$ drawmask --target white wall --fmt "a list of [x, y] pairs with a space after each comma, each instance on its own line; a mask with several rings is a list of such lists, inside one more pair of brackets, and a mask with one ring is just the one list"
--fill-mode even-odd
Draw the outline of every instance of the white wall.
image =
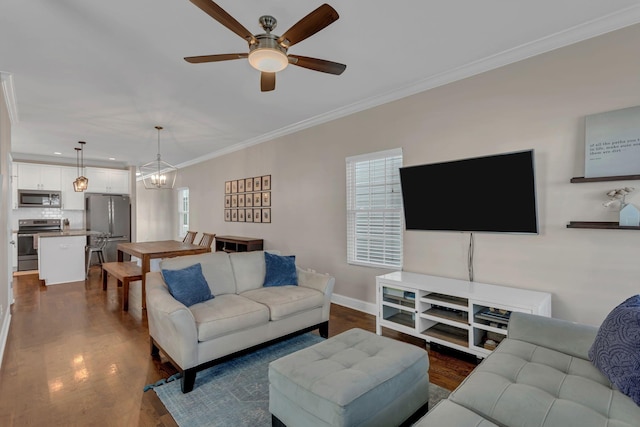
[[135, 178], [132, 175], [133, 191], [131, 195], [132, 205], [132, 211], [136, 217], [132, 221], [132, 241], [169, 240], [177, 239], [177, 196], [173, 191], [159, 190], [146, 190], [142, 182], [135, 182]]
[[4, 229], [0, 231], [0, 364], [1, 364], [3, 356], [11, 318], [10, 313], [11, 296], [10, 289], [11, 283], [9, 273], [13, 270], [9, 259], [9, 243], [11, 236], [8, 232], [9, 224], [9, 215], [11, 206], [7, 204], [11, 193], [11, 170], [10, 163], [11, 137], [11, 125], [5, 99], [4, 91], [0, 88], [0, 173], [1, 181], [0, 190], [1, 194], [0, 203], [0, 224], [3, 224]]
[[[191, 198], [191, 222], [193, 230], [264, 238], [266, 247], [297, 255], [298, 263], [336, 276], [335, 293], [370, 304], [375, 301], [374, 277], [386, 271], [346, 265], [345, 157], [401, 146], [406, 166], [531, 148], [535, 149], [541, 233], [535, 236], [476, 234], [475, 281], [552, 292], [554, 317], [598, 325], [611, 308], [640, 289], [637, 283], [640, 233], [632, 231], [566, 229], [570, 220], [614, 221], [617, 214], [602, 207], [606, 190], [639, 183], [625, 182], [569, 184], [570, 177], [584, 175], [584, 116], [640, 104], [640, 55], [636, 54], [640, 40], [640, 24], [466, 79], [180, 170], [178, 186], [189, 186]], [[410, 232], [405, 232], [405, 270], [466, 279], [468, 233]], [[224, 223], [224, 181], [265, 174], [272, 174], [272, 224]], [[437, 210], [465, 202], [463, 190], [445, 199], [430, 201]], [[509, 203], [508, 195], [497, 194], [492, 203]], [[640, 206], [640, 197], [627, 200]], [[144, 207], [149, 212], [162, 207]]]

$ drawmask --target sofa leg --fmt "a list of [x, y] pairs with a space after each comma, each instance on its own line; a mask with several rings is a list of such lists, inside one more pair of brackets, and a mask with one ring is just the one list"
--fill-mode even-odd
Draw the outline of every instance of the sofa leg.
[[151, 337], [150, 340], [150, 353], [153, 359], [154, 358], [159, 358], [159, 349], [155, 344], [154, 340]]
[[183, 375], [181, 379], [181, 389], [183, 393], [187, 393], [192, 391], [194, 387], [196, 375], [196, 371], [195, 367], [190, 369], [184, 370]]
[[329, 322], [327, 321], [320, 324], [319, 328], [319, 332], [320, 336], [324, 338], [328, 338], [329, 324]]
[[413, 425], [423, 416], [428, 413], [429, 407], [429, 403], [428, 401], [424, 404], [415, 412], [400, 425], [400, 427], [408, 427]]
[[272, 413], [272, 427], [286, 427], [286, 425], [279, 419], [274, 415]]

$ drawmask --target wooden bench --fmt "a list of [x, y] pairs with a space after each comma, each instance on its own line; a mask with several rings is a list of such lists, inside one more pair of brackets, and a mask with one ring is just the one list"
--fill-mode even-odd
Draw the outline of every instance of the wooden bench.
[[108, 273], [117, 279], [118, 285], [123, 287], [123, 311], [128, 311], [129, 284], [131, 281], [142, 280], [142, 274], [141, 267], [135, 262], [108, 262], [102, 264], [102, 272], [103, 290], [107, 289]]

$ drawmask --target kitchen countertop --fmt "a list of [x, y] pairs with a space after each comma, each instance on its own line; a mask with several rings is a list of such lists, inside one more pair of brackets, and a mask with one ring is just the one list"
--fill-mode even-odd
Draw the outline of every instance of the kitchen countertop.
[[78, 236], [82, 236], [95, 235], [100, 234], [99, 232], [82, 229], [69, 229], [69, 230], [53, 232], [37, 233], [40, 238], [51, 237], [61, 237]]

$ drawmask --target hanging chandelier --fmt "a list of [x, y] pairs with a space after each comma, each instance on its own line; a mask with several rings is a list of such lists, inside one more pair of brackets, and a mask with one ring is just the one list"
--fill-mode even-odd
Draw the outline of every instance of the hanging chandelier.
[[142, 177], [144, 185], [146, 189], [173, 189], [177, 175], [177, 168], [161, 160], [160, 147], [160, 132], [163, 128], [160, 126], [154, 126], [158, 133], [157, 142], [158, 151], [156, 160], [145, 164], [139, 167], [140, 173]]
[[77, 170], [78, 176], [73, 183], [74, 191], [77, 192], [82, 192], [88, 189], [88, 178], [82, 175], [84, 171], [83, 158], [83, 147], [86, 142], [82, 141], [77, 142], [81, 144], [80, 148], [75, 148], [76, 152], [77, 162]]

